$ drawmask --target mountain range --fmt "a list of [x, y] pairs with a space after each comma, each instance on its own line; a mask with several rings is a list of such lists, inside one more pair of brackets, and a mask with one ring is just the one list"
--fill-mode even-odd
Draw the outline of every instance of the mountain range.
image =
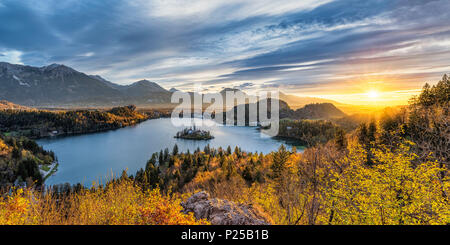
[[110, 82], [99, 76], [93, 75], [87, 75], [64, 65], [54, 64], [42, 67], [36, 67], [11, 64], [4, 62], [0, 62], [0, 99], [27, 106], [45, 106], [50, 107], [54, 106], [59, 107], [70, 106], [105, 106], [129, 104], [140, 104], [163, 103], [170, 102], [171, 93], [155, 83], [146, 80], [142, 80], [129, 85], [121, 85]]
[[[4, 62], [0, 62], [0, 100], [6, 100], [20, 105], [38, 107], [106, 107], [133, 104], [140, 106], [160, 105], [165, 104], [170, 105], [171, 95], [178, 90], [174, 88], [167, 90], [156, 83], [146, 80], [141, 80], [128, 85], [120, 85], [109, 81], [97, 75], [88, 75], [67, 66], [59, 64], [55, 64], [39, 67], [28, 66]], [[327, 103], [340, 104], [338, 102], [317, 98], [307, 97], [300, 97], [280, 93], [280, 100], [287, 102], [293, 108], [299, 108], [311, 103]], [[226, 91], [236, 91], [237, 89], [229, 88], [225, 88], [220, 92], [224, 97]]]

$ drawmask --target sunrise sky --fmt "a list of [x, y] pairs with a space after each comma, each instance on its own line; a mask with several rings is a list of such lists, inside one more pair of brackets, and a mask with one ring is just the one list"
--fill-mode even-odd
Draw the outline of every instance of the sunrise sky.
[[283, 92], [300, 96], [315, 96], [352, 104], [386, 105], [405, 104], [411, 95], [418, 92], [425, 82], [435, 83], [446, 73], [450, 72], [450, 1], [400, 0], [380, 0], [374, 1], [288, 0], [182, 0], [136, 1], [114, 0], [103, 1], [13, 0], [0, 0], [0, 61], [37, 66], [60, 63], [89, 74], [97, 74], [112, 82], [128, 84], [141, 79], [147, 79], [158, 83], [168, 89], [174, 87], [184, 90], [190, 90], [201, 83], [204, 91], [218, 91], [225, 87], [236, 87], [248, 92], [279, 89]]

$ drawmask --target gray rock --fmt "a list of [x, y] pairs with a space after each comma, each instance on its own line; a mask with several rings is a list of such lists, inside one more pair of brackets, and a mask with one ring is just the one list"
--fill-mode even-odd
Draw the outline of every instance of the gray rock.
[[207, 192], [203, 191], [195, 194], [188, 198], [188, 200], [182, 204], [185, 213], [193, 212], [196, 219], [206, 219], [214, 225], [270, 225], [270, 223], [250, 205], [238, 204], [229, 201], [216, 198], [210, 198], [210, 196]]

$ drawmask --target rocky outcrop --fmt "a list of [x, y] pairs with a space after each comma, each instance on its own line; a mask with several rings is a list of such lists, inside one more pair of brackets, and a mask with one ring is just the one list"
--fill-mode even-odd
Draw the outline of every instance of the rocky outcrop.
[[265, 218], [251, 205], [237, 204], [229, 201], [216, 198], [210, 198], [210, 195], [206, 192], [202, 191], [191, 196], [187, 201], [182, 204], [185, 213], [193, 212], [194, 216], [198, 219], [207, 219], [213, 225], [268, 225], [271, 223]]

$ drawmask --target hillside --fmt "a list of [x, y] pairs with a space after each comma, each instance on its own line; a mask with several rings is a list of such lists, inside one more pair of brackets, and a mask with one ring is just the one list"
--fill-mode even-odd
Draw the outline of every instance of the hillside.
[[[245, 111], [245, 125], [249, 125], [256, 122], [250, 121], [250, 118], [254, 119], [258, 122], [260, 122], [259, 108], [261, 101], [257, 101], [256, 103], [250, 103], [242, 104], [235, 106], [231, 109], [223, 113], [223, 120], [229, 124], [236, 124], [237, 122], [238, 111]], [[279, 106], [279, 119], [291, 117], [293, 111], [286, 102], [282, 101], [283, 100], [278, 100]], [[267, 115], [270, 119], [271, 115], [271, 107], [272, 99], [268, 99], [267, 108]], [[227, 114], [231, 113], [233, 111], [234, 119], [227, 118]], [[256, 108], [256, 110], [250, 109], [252, 108]]]
[[[326, 120], [344, 117], [346, 114], [344, 113], [331, 103], [327, 103], [309, 104], [303, 107], [296, 110], [291, 109], [290, 105], [283, 100], [279, 100], [279, 118], [282, 119], [286, 118], [299, 120], [308, 119], [324, 119]], [[249, 123], [249, 118], [252, 112], [253, 113], [252, 117], [259, 119], [259, 106], [260, 102], [259, 100], [256, 104], [244, 104], [236, 106], [229, 111], [234, 111], [234, 121], [236, 121], [237, 113], [240, 108], [245, 110], [245, 122], [247, 126]], [[270, 117], [271, 108], [271, 104], [269, 99], [268, 108], [268, 116]], [[251, 106], [256, 108], [256, 111], [250, 111]], [[226, 113], [225, 111], [224, 116], [224, 120], [226, 120]]]
[[56, 159], [53, 152], [46, 151], [34, 141], [26, 138], [16, 138], [0, 135], [0, 187], [9, 186], [15, 184], [21, 184], [26, 182], [29, 185], [33, 184], [38, 185], [42, 184], [47, 174], [51, 172], [53, 167], [58, 165], [53, 164]]
[[95, 75], [90, 77], [92, 77], [100, 81], [106, 85], [121, 92], [122, 94], [122, 100], [128, 103], [135, 104], [143, 105], [150, 104], [163, 104], [170, 103], [170, 97], [173, 91], [168, 91], [156, 83], [146, 80], [141, 80], [136, 82], [129, 85], [121, 85], [113, 83], [97, 75]]
[[13, 110], [33, 110], [33, 108], [28, 107], [16, 104], [5, 100], [1, 100], [0, 103], [0, 110], [12, 109]]
[[309, 104], [314, 104], [331, 103], [344, 113], [349, 115], [353, 114], [362, 113], [372, 113], [383, 109], [386, 106], [380, 105], [354, 105], [341, 103], [333, 100], [313, 97], [301, 97], [293, 95], [285, 94], [281, 92], [279, 94], [279, 98], [289, 104], [290, 107], [295, 110], [303, 107]]
[[345, 116], [346, 114], [344, 113], [331, 103], [317, 103], [315, 104], [309, 104], [292, 112], [291, 117], [294, 119], [326, 119], [337, 118]]
[[49, 111], [41, 110], [26, 111], [20, 110], [0, 110], [0, 132], [7, 135], [16, 136], [24, 136], [34, 138], [61, 135], [75, 134], [95, 132], [118, 128], [136, 124], [148, 118], [145, 114], [139, 113], [135, 111], [135, 105], [123, 107], [116, 107], [106, 111], [94, 110]]
[[[44, 181], [47, 175], [55, 171], [57, 166], [56, 159], [53, 153], [46, 151], [34, 141], [28, 138], [38, 138], [50, 136], [88, 133], [102, 131], [133, 125], [147, 119], [147, 115], [136, 112], [133, 105], [125, 107], [116, 107], [106, 111], [91, 110], [61, 111], [24, 110], [10, 109], [0, 110], [0, 188], [8, 185], [19, 184], [26, 182], [28, 186], [33, 185], [40, 186]], [[5, 103], [9, 105], [12, 103]]]

